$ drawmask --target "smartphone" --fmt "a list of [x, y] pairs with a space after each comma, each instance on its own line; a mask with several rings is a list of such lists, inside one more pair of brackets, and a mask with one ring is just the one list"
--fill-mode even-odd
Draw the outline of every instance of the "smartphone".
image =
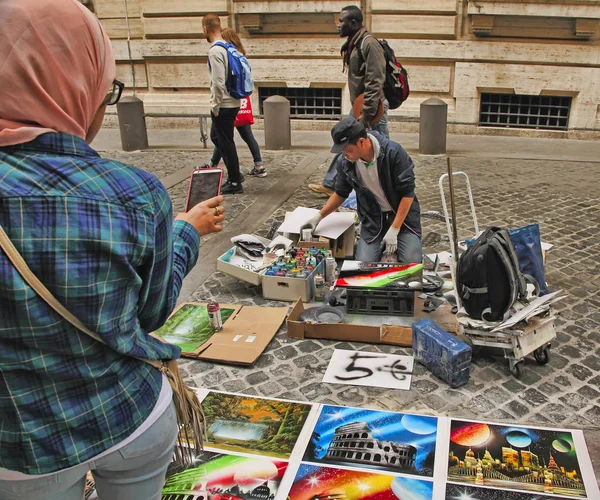
[[186, 204], [186, 212], [199, 203], [214, 197], [220, 195], [223, 175], [223, 171], [218, 168], [196, 168], [191, 175]]

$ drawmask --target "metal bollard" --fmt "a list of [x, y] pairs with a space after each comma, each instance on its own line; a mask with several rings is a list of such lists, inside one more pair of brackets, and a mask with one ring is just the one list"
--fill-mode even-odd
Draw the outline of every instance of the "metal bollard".
[[264, 122], [265, 148], [268, 150], [287, 150], [291, 149], [291, 132], [290, 109], [290, 101], [281, 96], [275, 95], [268, 98], [264, 101]]
[[431, 98], [421, 103], [420, 108], [419, 154], [446, 154], [447, 125], [447, 120], [448, 104], [437, 98]]
[[148, 149], [148, 140], [143, 103], [139, 98], [131, 96], [126, 96], [117, 103], [117, 110], [119, 125], [122, 147], [124, 151], [131, 151], [144, 149]]

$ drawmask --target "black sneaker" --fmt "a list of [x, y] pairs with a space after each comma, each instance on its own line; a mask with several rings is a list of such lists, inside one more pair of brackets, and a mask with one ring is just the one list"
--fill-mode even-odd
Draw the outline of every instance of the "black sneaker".
[[267, 173], [264, 167], [260, 166], [254, 166], [252, 170], [248, 172], [249, 177], [250, 176], [256, 177], [260, 177], [262, 178], [267, 176]]
[[221, 193], [222, 195], [235, 194], [239, 194], [243, 193], [243, 187], [241, 183], [233, 183], [229, 181], [226, 182], [226, 183], [222, 185]]

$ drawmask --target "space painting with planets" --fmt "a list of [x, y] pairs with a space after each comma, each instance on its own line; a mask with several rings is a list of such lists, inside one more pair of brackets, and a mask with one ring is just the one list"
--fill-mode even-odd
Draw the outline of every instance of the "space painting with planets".
[[[509, 489], [574, 497], [586, 497], [586, 490], [582, 478], [579, 460], [572, 433], [568, 431], [506, 426], [475, 422], [453, 420], [451, 424], [448, 469], [448, 481], [485, 486], [505, 490]], [[480, 498], [466, 496], [463, 498]], [[539, 498], [538, 494], [531, 498]]]
[[198, 454], [190, 467], [179, 469], [176, 464], [171, 464], [167, 476], [167, 480], [162, 492], [162, 500], [172, 500], [184, 498], [204, 498], [204, 500], [222, 500], [226, 498], [245, 500], [264, 500], [273, 499], [277, 493], [279, 486], [287, 467], [288, 462], [259, 457], [250, 457], [224, 454], [205, 451]]
[[303, 461], [348, 467], [355, 467], [397, 473], [411, 474], [432, 477], [434, 465], [438, 418], [433, 417], [333, 406], [323, 406], [304, 455]]
[[395, 477], [391, 475], [351, 470], [307, 464], [302, 464], [299, 468], [289, 494], [289, 500], [341, 499], [346, 500], [433, 500], [433, 482], [409, 477]]

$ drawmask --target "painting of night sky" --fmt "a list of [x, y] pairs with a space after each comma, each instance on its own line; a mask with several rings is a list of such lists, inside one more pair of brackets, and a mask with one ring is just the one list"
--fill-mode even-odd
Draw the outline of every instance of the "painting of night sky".
[[586, 494], [572, 434], [567, 431], [560, 431], [496, 425], [483, 423], [453, 420], [451, 424], [448, 475], [450, 481], [486, 486], [503, 490], [510, 489], [585, 498]]
[[432, 500], [433, 484], [425, 480], [349, 470], [345, 470], [306, 464], [301, 464], [289, 494], [289, 500], [319, 500], [323, 499], [334, 500]]
[[535, 494], [513, 491], [479, 488], [463, 485], [447, 484], [445, 500], [552, 500], [556, 498], [540, 494]]
[[304, 461], [349, 467], [357, 467], [398, 473], [398, 472], [432, 477], [434, 462], [438, 418], [425, 416], [332, 406], [324, 406], [312, 433], [312, 437], [305, 451]]

